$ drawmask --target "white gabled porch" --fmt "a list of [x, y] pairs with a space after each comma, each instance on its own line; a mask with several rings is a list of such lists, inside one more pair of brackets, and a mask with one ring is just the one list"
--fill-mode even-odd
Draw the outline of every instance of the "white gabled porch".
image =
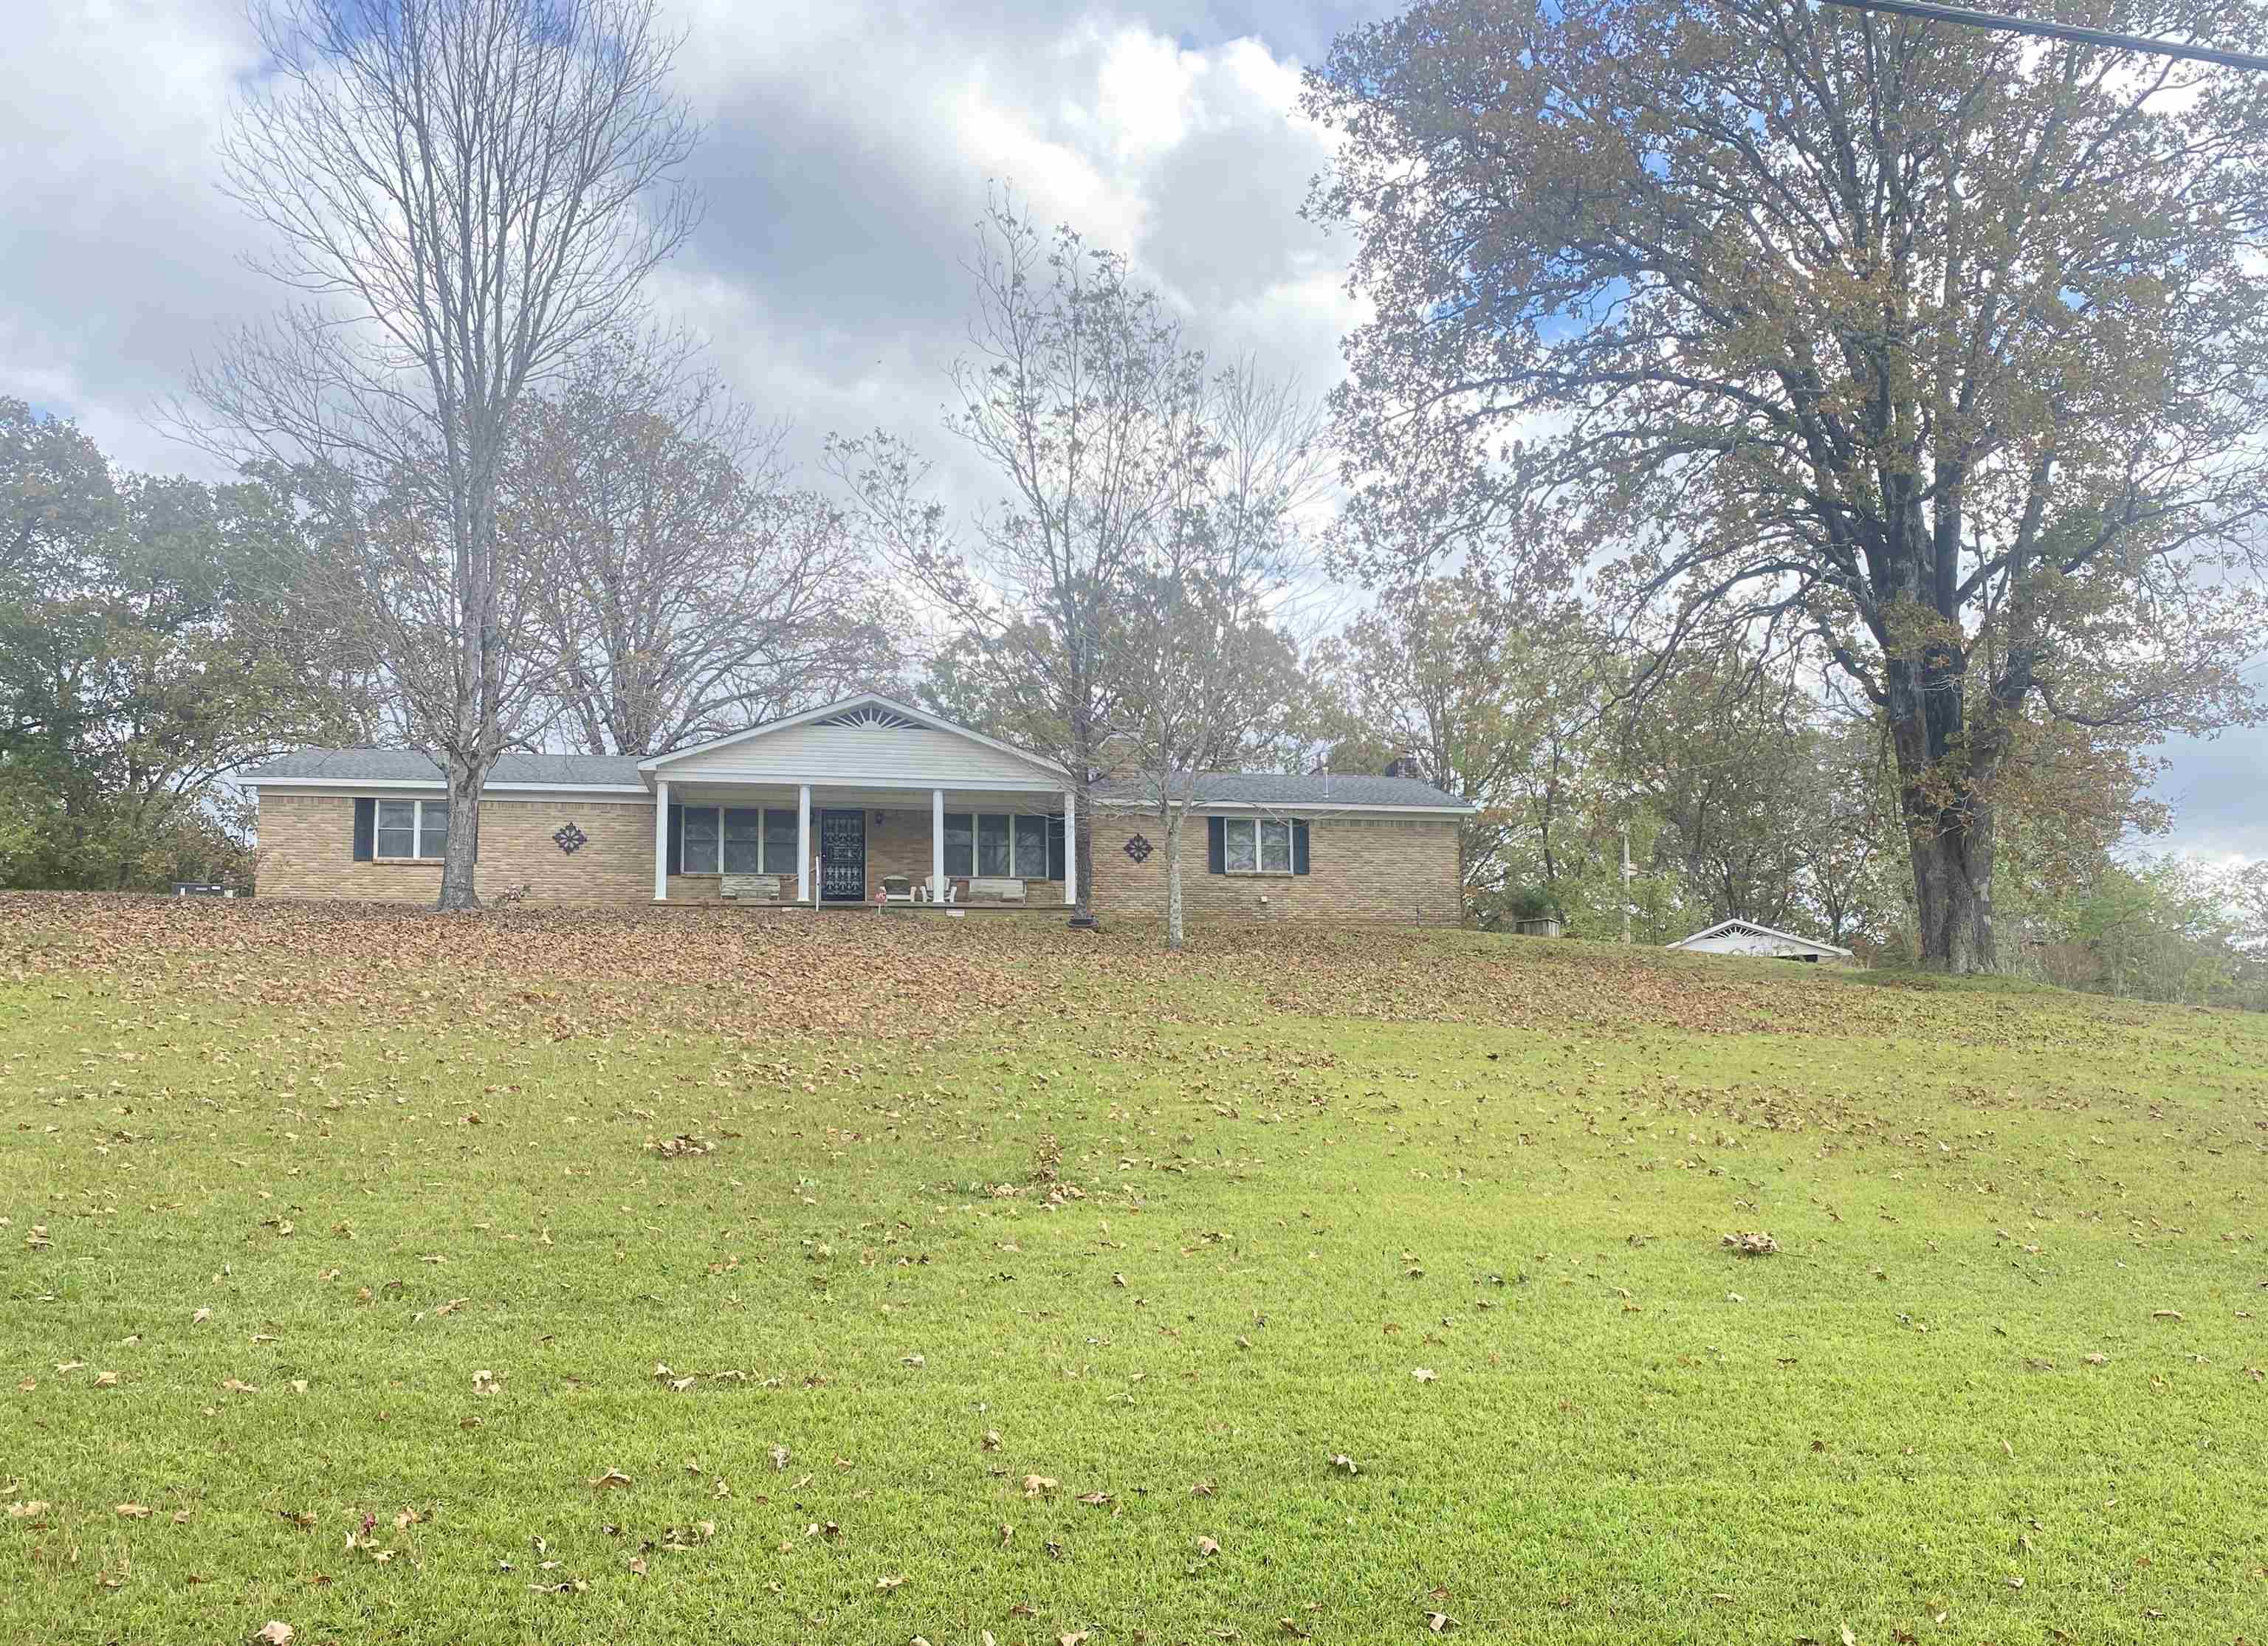
[[893, 701], [869, 694], [642, 763], [638, 768], [654, 792], [654, 900], [659, 903], [735, 901], [807, 908], [884, 901], [917, 908], [1062, 907], [1076, 903], [1078, 821], [1073, 791], [1063, 768]]

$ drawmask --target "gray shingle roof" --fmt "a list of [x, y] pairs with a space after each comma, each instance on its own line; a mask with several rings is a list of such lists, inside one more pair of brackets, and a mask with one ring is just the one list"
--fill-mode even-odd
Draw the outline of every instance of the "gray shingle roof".
[[[1191, 795], [1197, 805], [1249, 805], [1323, 809], [1334, 806], [1394, 806], [1470, 809], [1466, 803], [1419, 779], [1357, 775], [1306, 775], [1256, 773], [1222, 773], [1199, 775]], [[1094, 797], [1101, 804], [1146, 805], [1155, 788], [1146, 777], [1105, 782], [1095, 786]]]
[[[1469, 809], [1454, 797], [1419, 779], [1358, 775], [1221, 773], [1198, 776], [1194, 794], [1197, 804], [1317, 809], [1353, 806]], [[392, 749], [311, 749], [284, 755], [241, 776], [251, 784], [274, 779], [316, 779], [344, 786], [362, 782], [442, 783], [442, 768], [421, 752]], [[635, 757], [512, 753], [501, 756], [490, 783], [563, 788], [643, 785]], [[1097, 783], [1094, 797], [1101, 804], [1146, 805], [1151, 785], [1139, 778]]]
[[[244, 775], [241, 781], [254, 783], [277, 778], [317, 779], [345, 784], [359, 782], [443, 782], [442, 768], [428, 755], [416, 751], [385, 749], [309, 750], [291, 752]], [[490, 779], [490, 783], [568, 788], [592, 786], [642, 786], [636, 758], [564, 754], [508, 753], [501, 756]]]

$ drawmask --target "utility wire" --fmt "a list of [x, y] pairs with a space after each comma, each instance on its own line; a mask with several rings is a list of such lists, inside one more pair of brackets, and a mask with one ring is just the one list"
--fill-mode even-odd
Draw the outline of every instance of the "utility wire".
[[2191, 43], [2130, 35], [2058, 21], [2029, 18], [1937, 3], [1933, 0], [1823, 0], [1827, 4], [1860, 11], [1886, 12], [1918, 18], [2046, 37], [2114, 48], [2204, 62], [2241, 70], [2268, 70], [2268, 56]]

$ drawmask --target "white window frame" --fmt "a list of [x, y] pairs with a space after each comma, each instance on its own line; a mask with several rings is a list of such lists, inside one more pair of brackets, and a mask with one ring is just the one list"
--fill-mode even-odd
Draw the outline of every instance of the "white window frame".
[[[1248, 817], [1224, 819], [1223, 848], [1223, 873], [1231, 875], [1288, 876], [1296, 873], [1293, 820]], [[1230, 833], [1247, 828], [1252, 830], [1253, 868], [1232, 867], [1228, 858]], [[1265, 867], [1264, 831], [1280, 830], [1285, 849], [1283, 868], [1273, 869]]]
[[[442, 854], [427, 855], [424, 850], [426, 806], [448, 806], [448, 801], [404, 800], [398, 797], [374, 797], [372, 837], [372, 859], [376, 862], [396, 863], [442, 862]], [[381, 834], [401, 832], [383, 826], [386, 806], [407, 804], [414, 809], [410, 830], [412, 849], [408, 856], [387, 854], [379, 849], [379, 840]], [[440, 831], [446, 852], [446, 826]]]
[[[718, 876], [726, 872], [723, 868], [725, 841], [723, 812], [727, 810], [756, 811], [759, 814], [757, 841], [760, 869], [750, 872], [770, 875], [793, 875], [799, 871], [794, 859], [798, 848], [782, 841], [792, 860], [784, 866], [773, 865], [769, 819], [776, 812], [794, 820], [798, 814], [795, 807], [702, 805], [682, 805], [679, 806], [677, 854], [681, 873], [690, 876]], [[698, 870], [685, 866], [688, 863], [685, 825], [695, 812], [714, 813], [717, 820], [717, 868]]]
[[[954, 810], [946, 816], [966, 816], [970, 819], [969, 849], [970, 870], [968, 876], [953, 878], [990, 878], [980, 867], [983, 820], [989, 817], [1005, 820], [1010, 866], [1001, 878], [1045, 881], [1051, 878], [1048, 872], [1049, 834], [1057, 814], [1048, 812], [963, 812]], [[1042, 826], [1039, 844], [1040, 862], [1036, 874], [1025, 870], [1019, 861], [1017, 822], [1025, 818], [1039, 818]]]

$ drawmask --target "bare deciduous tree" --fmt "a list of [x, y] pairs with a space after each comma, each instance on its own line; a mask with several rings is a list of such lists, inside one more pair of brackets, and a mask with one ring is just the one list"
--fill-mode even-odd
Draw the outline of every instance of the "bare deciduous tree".
[[[1310, 212], [1355, 226], [1354, 283], [1377, 311], [1351, 340], [1341, 423], [1355, 447], [1388, 578], [1447, 536], [1482, 537], [1543, 506], [1580, 551], [1619, 553], [1618, 594], [1661, 618], [1667, 647], [1757, 634], [1825, 656], [1889, 721], [1926, 958], [1956, 971], [1992, 966], [1994, 807], [2021, 787], [2052, 723], [2117, 740], [2248, 716], [2254, 700], [2239, 671], [2262, 622], [2256, 538], [2268, 496], [2261, 427], [2268, 296], [2257, 263], [2268, 222], [2268, 77], [1782, 0], [1436, 1], [1344, 37], [1307, 84], [1307, 109], [1348, 137]], [[2088, 22], [2257, 47], [2268, 14], [2211, 0], [2105, 0]]]
[[[1005, 193], [992, 198], [970, 268], [976, 297], [968, 356], [952, 371], [955, 403], [946, 423], [1005, 485], [1004, 497], [959, 531], [926, 492], [931, 466], [902, 440], [885, 432], [829, 442], [828, 466], [856, 498], [856, 516], [900, 577], [976, 648], [958, 665], [990, 672], [1000, 687], [994, 697], [1027, 706], [1020, 739], [1064, 761], [1083, 815], [1116, 708], [1105, 651], [1128, 580], [1163, 537], [1192, 463], [1201, 459], [1204, 365], [1152, 293], [1133, 282], [1123, 256], [1091, 247], [1067, 226], [1045, 238]], [[1079, 919], [1092, 920], [1089, 885], [1084, 877], [1075, 893]]]
[[399, 687], [405, 735], [444, 765], [453, 810], [439, 904], [474, 908], [479, 798], [499, 753], [528, 729], [514, 715], [543, 699], [528, 638], [526, 577], [498, 535], [499, 490], [524, 395], [636, 308], [643, 276], [679, 246], [696, 219], [696, 201], [674, 177], [696, 134], [666, 82], [677, 42], [658, 26], [654, 0], [264, 0], [254, 16], [270, 63], [224, 149], [231, 194], [276, 239], [264, 270], [304, 297], [272, 323], [238, 334], [193, 380], [210, 420], [174, 417], [213, 450], [281, 463], [304, 479], [327, 528], [344, 628], [371, 671]]
[[814, 491], [789, 488], [778, 453], [780, 430], [764, 427], [711, 376], [686, 370], [687, 349], [673, 338], [622, 333], [586, 353], [560, 391], [531, 400], [509, 472], [504, 533], [536, 566], [535, 601], [565, 739], [590, 753], [658, 754], [860, 688], [891, 685], [901, 669], [896, 647], [863, 554], [839, 511]]
[[1193, 413], [1198, 438], [1183, 445], [1186, 460], [1168, 476], [1172, 502], [1160, 518], [1160, 532], [1127, 575], [1103, 658], [1120, 708], [1113, 744], [1160, 825], [1166, 886], [1166, 944], [1177, 952], [1184, 944], [1183, 856], [1186, 819], [1209, 798], [1208, 775], [1242, 765], [1247, 752], [1289, 713], [1300, 696], [1298, 649], [1284, 627], [1316, 565], [1304, 518], [1320, 501], [1329, 472], [1324, 415], [1287, 383], [1267, 380], [1248, 358], [1211, 377]]

